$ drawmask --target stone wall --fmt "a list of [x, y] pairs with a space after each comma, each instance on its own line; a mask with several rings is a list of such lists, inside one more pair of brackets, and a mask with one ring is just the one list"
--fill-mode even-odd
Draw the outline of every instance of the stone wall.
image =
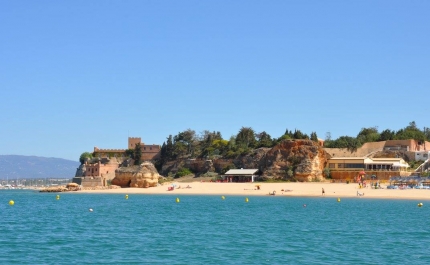
[[355, 151], [353, 152], [350, 151], [345, 148], [324, 148], [324, 149], [328, 154], [331, 157], [364, 157], [376, 152], [381, 151], [384, 149], [385, 141], [380, 141], [382, 142], [378, 142], [366, 143]]
[[81, 183], [82, 187], [90, 187], [105, 186], [103, 182], [103, 178], [99, 177], [86, 177], [81, 179]]
[[111, 176], [110, 180], [114, 177], [114, 173], [117, 168], [119, 167], [119, 163], [115, 162], [117, 161], [112, 161], [116, 158], [112, 158], [110, 162], [103, 164], [100, 162], [92, 164], [88, 163], [84, 166], [86, 166], [85, 176], [92, 176], [94, 177], [99, 176], [97, 177], [104, 176]]
[[156, 159], [159, 157], [161, 149], [161, 146], [157, 145], [143, 145], [142, 143], [141, 147], [142, 155], [141, 160], [143, 161], [147, 161], [151, 160]]

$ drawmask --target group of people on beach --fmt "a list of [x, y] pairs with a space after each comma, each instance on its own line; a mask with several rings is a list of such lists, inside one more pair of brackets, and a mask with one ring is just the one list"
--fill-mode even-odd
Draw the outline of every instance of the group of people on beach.
[[[377, 180], [377, 182], [373, 183], [370, 184], [370, 188], [379, 189], [381, 188], [380, 184]], [[366, 188], [368, 187], [366, 181], [359, 183], [359, 189]]]

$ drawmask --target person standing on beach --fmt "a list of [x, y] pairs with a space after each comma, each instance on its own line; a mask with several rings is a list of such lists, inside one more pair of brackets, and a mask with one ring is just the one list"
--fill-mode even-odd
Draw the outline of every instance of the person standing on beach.
[[322, 196], [325, 196], [325, 191], [323, 187], [322, 190]]

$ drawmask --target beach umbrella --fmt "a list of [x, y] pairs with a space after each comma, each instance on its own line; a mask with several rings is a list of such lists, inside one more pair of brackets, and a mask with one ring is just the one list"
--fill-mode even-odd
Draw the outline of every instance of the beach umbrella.
[[366, 174], [365, 171], [363, 171], [363, 170], [359, 172], [359, 175], [365, 175]]

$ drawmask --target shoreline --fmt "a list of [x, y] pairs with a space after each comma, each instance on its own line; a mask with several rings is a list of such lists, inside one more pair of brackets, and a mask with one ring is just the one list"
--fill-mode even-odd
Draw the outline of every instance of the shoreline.
[[[224, 195], [237, 196], [274, 196], [269, 194], [275, 192], [275, 197], [315, 197], [346, 198], [366, 198], [424, 200], [430, 200], [430, 190], [422, 189], [407, 189], [403, 190], [397, 189], [386, 189], [386, 185], [382, 185], [383, 189], [372, 189], [369, 187], [359, 189], [358, 183], [345, 184], [347, 183], [329, 183], [325, 182], [307, 183], [224, 183], [202, 182], [191, 182], [189, 183], [177, 182], [149, 188], [126, 188], [99, 190], [84, 190], [73, 192], [74, 193], [109, 194], [134, 194], [173, 195], [177, 196], [182, 195], [216, 195], [220, 196]], [[172, 190], [167, 190], [172, 184], [177, 186]], [[325, 196], [322, 195], [322, 189], [325, 189]], [[357, 192], [364, 195], [357, 197]], [[257, 189], [256, 185], [260, 185], [260, 189]]]

